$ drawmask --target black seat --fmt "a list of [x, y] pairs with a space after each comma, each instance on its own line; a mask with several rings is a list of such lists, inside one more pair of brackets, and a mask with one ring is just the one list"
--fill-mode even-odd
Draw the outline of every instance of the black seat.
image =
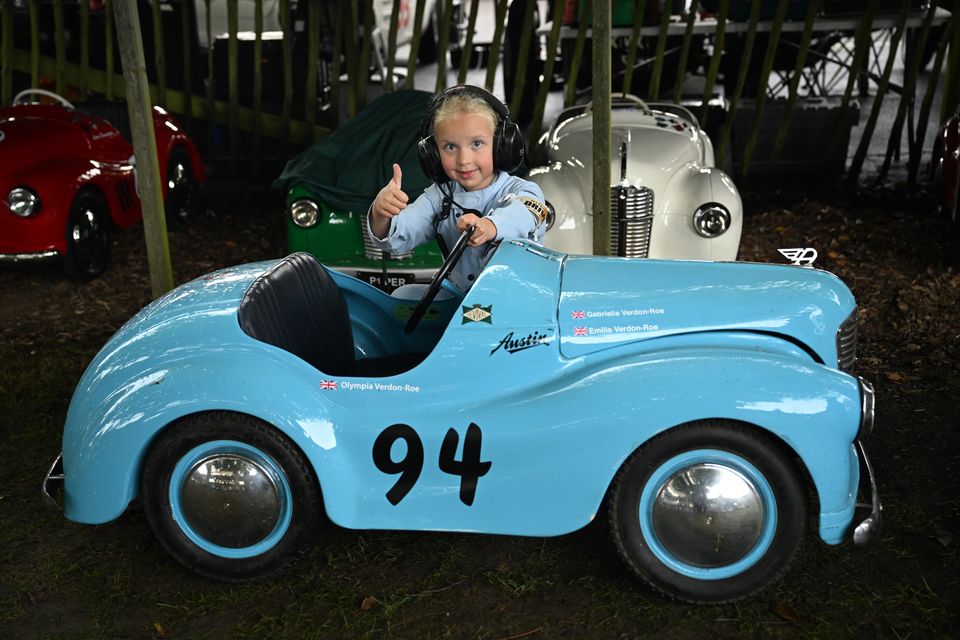
[[354, 343], [348, 307], [342, 293], [330, 275], [313, 255], [301, 252], [289, 255], [256, 279], [244, 294], [239, 307], [238, 316], [242, 330], [253, 338], [290, 352], [326, 374], [341, 376], [378, 377], [394, 375], [412, 368], [425, 358], [425, 354], [400, 354], [355, 360]]
[[348, 309], [340, 289], [315, 257], [307, 253], [300, 252], [289, 255], [256, 279], [243, 296], [238, 312], [241, 328], [252, 337], [290, 352], [327, 374], [334, 375], [350, 375], [354, 369], [354, 344]]
[[132, 141], [131, 129], [127, 104], [125, 100], [87, 100], [73, 103], [77, 109], [86, 113], [99, 116], [105, 119], [116, 128], [127, 141]]

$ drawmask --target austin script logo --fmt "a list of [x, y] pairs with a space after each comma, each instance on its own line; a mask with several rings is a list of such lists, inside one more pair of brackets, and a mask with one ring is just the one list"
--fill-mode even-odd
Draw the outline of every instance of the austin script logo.
[[514, 338], [514, 334], [512, 331], [503, 337], [490, 353], [492, 355], [502, 348], [505, 351], [511, 354], [531, 348], [549, 344], [549, 336], [535, 331], [522, 338]]

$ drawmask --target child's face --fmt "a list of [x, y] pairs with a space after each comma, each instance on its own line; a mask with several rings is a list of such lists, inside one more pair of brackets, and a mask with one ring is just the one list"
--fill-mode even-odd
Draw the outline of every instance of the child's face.
[[436, 123], [434, 132], [443, 169], [447, 176], [458, 183], [467, 191], [480, 190], [492, 184], [495, 176], [493, 164], [493, 152], [494, 130], [489, 118], [477, 113], [459, 113]]

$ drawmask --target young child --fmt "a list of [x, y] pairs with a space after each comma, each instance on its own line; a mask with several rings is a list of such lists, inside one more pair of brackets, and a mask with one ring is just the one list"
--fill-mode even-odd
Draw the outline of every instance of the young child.
[[510, 121], [506, 106], [483, 88], [467, 85], [459, 85], [440, 92], [429, 108], [421, 126], [418, 152], [423, 170], [434, 182], [413, 203], [402, 189], [402, 173], [398, 164], [393, 165], [393, 177], [375, 198], [369, 213], [369, 227], [373, 240], [385, 251], [400, 254], [437, 237], [442, 247], [451, 248], [464, 230], [471, 226], [476, 227], [468, 247], [449, 278], [464, 291], [469, 288], [485, 264], [490, 242], [510, 238], [526, 238], [541, 242], [544, 231], [547, 212], [542, 191], [535, 183], [508, 175], [522, 162], [524, 151], [522, 136], [516, 124]]

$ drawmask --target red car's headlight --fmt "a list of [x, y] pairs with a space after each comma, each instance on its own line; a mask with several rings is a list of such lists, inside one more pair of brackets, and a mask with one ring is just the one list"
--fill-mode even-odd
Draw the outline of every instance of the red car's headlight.
[[40, 209], [40, 200], [39, 196], [29, 189], [24, 187], [16, 187], [9, 192], [7, 199], [11, 210], [15, 215], [26, 218], [36, 214]]

